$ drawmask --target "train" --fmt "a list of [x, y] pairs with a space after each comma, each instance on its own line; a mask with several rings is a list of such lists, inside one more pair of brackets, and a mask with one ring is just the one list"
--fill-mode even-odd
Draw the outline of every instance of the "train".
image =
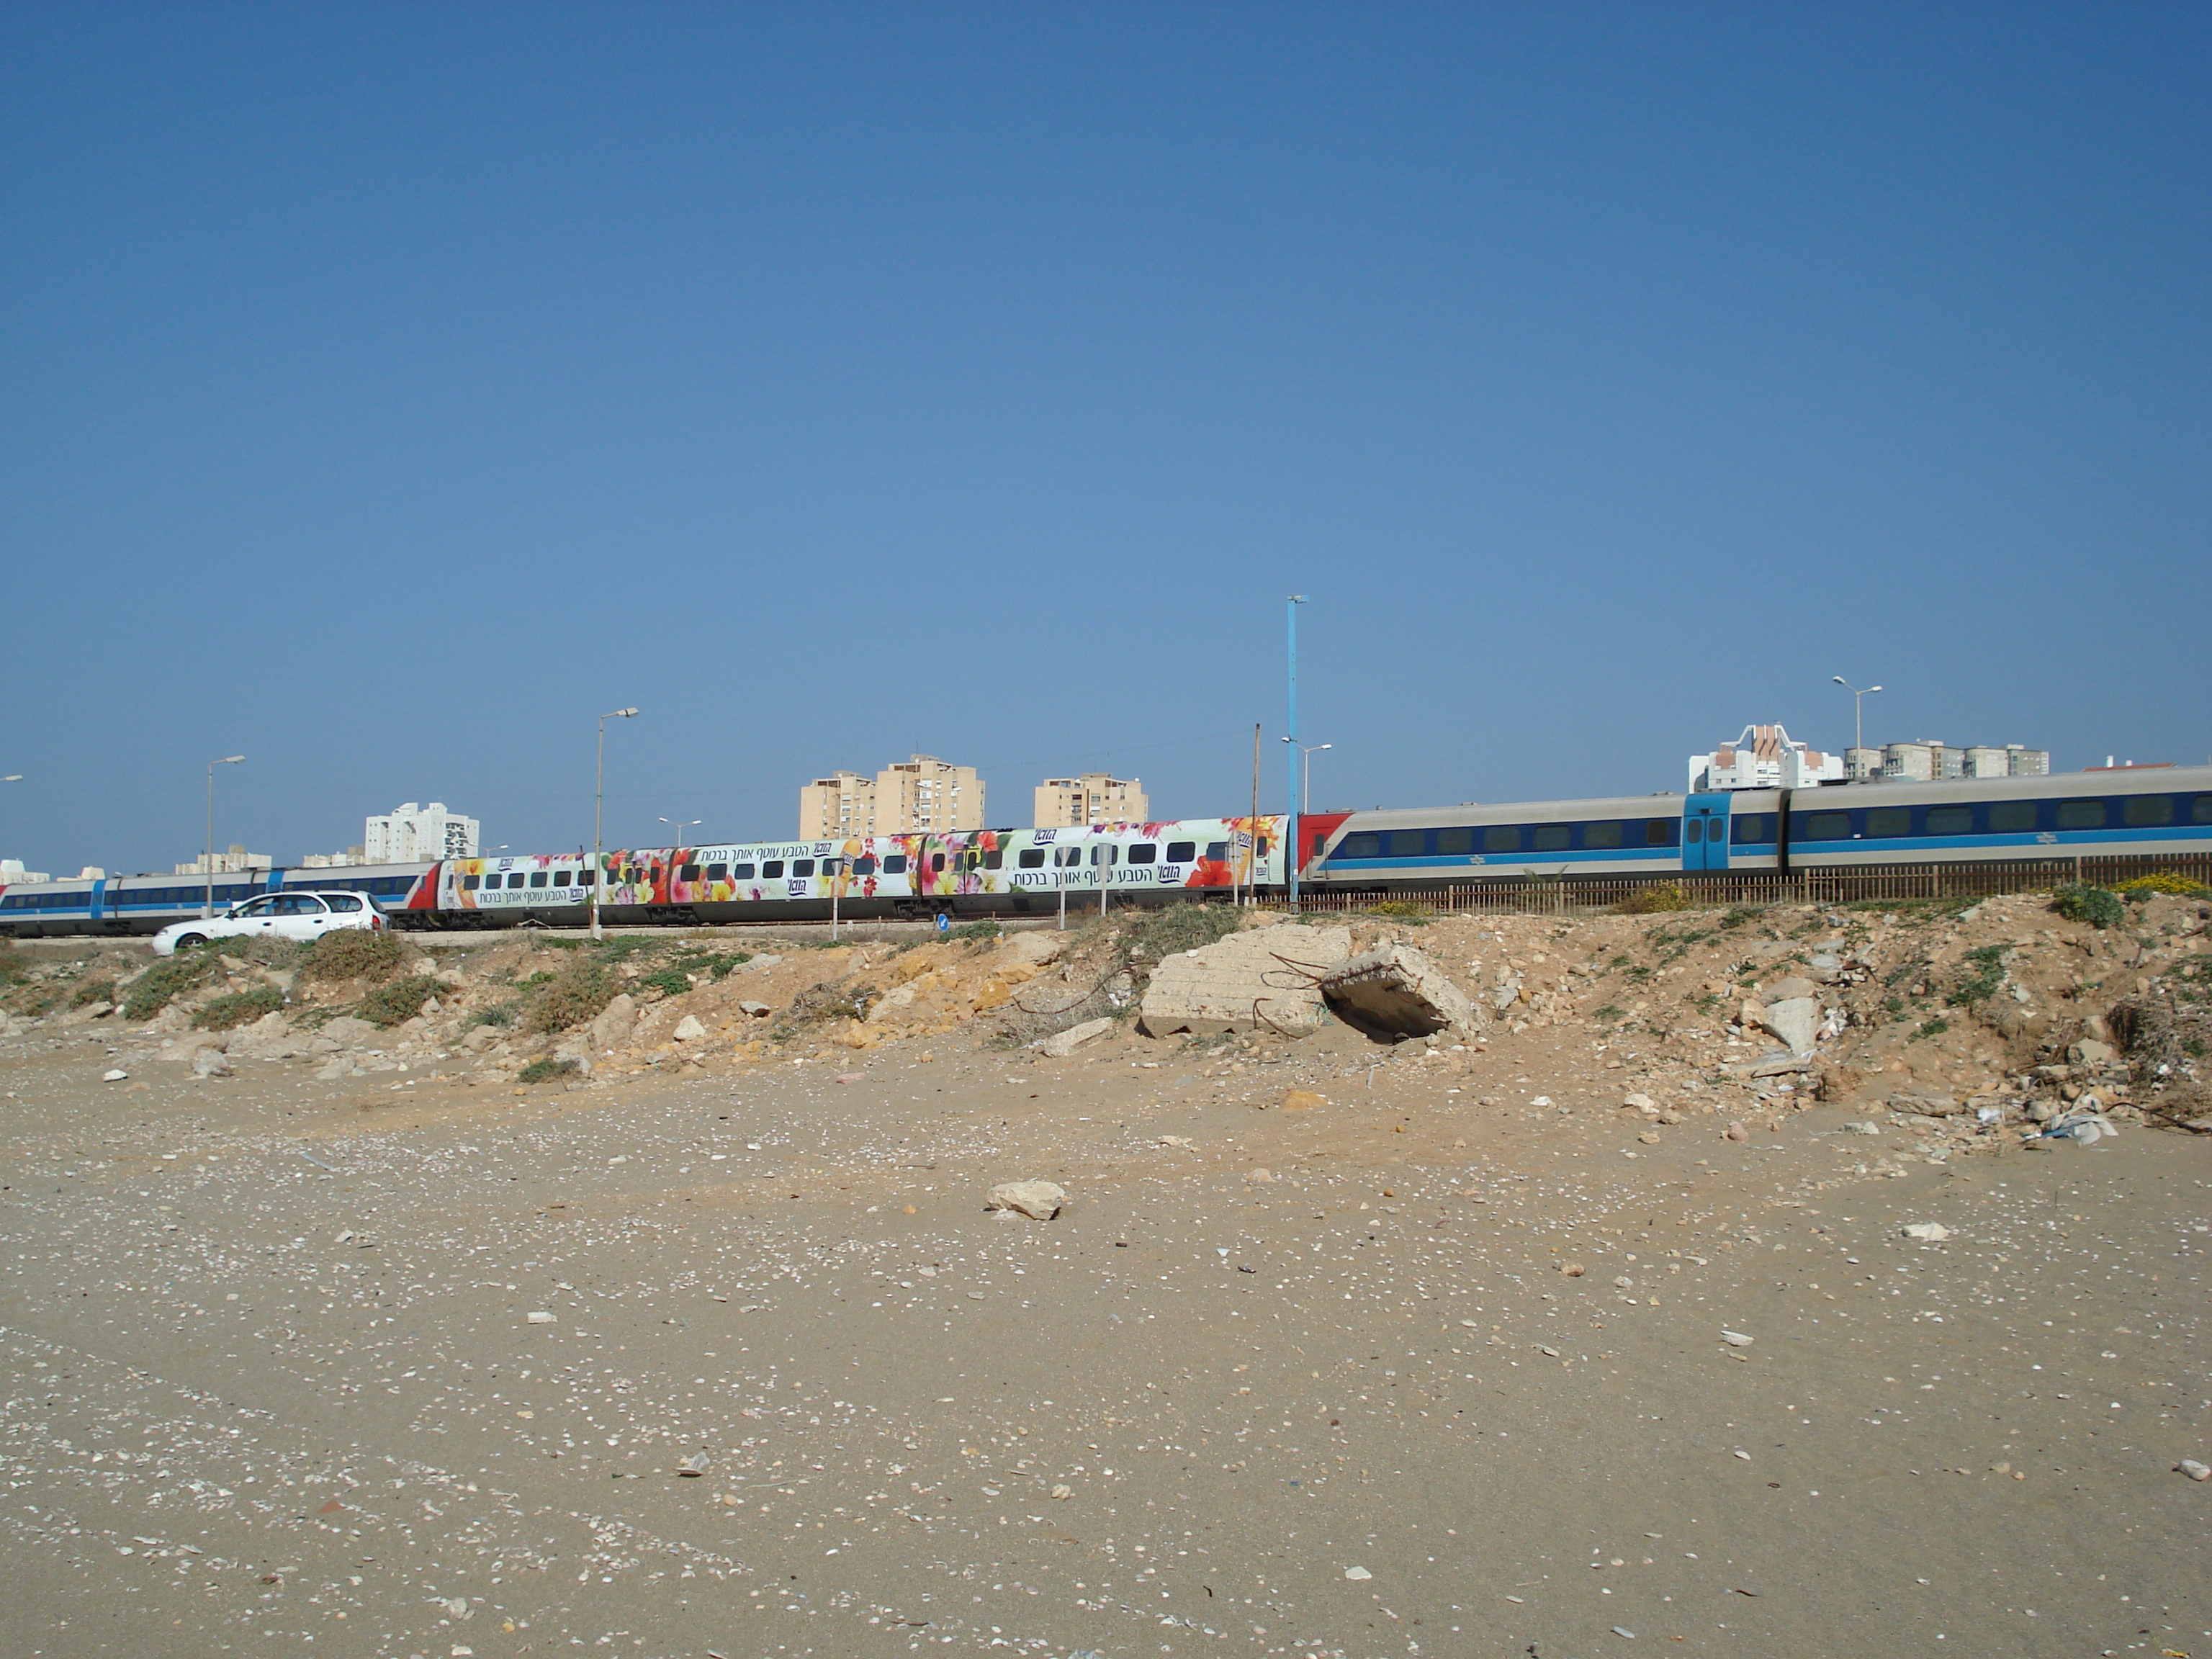
[[[2212, 768], [2154, 768], [2002, 779], [1880, 783], [1450, 807], [1182, 820], [607, 851], [498, 856], [371, 866], [273, 869], [216, 876], [213, 898], [219, 909], [266, 891], [334, 888], [367, 894], [399, 928], [581, 926], [595, 891], [604, 921], [672, 925], [1036, 915], [1109, 904], [1283, 897], [1295, 880], [1304, 892], [1358, 896], [1536, 881], [1659, 880], [1695, 875], [2014, 864], [2064, 859], [2212, 857]], [[0, 888], [0, 936], [144, 933], [203, 913], [205, 878], [146, 876]]]

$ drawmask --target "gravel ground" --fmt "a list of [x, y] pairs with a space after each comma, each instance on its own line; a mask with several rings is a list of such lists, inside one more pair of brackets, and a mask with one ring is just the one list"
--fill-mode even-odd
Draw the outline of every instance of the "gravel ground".
[[[941, 1037], [847, 1057], [517, 1094], [419, 1077], [404, 1091], [269, 1064], [196, 1080], [89, 1036], [0, 1058], [0, 1346], [7, 1655], [161, 1654], [843, 1656], [988, 1649], [1074, 1655], [1574, 1656], [1603, 1652], [2084, 1655], [2212, 1653], [2204, 1565], [2212, 1488], [2175, 1470], [2212, 1452], [2204, 1323], [2211, 1141], [2135, 1128], [2096, 1147], [1922, 1161], [1815, 1107], [1729, 1141], [1714, 1119], [1665, 1132], [1618, 1119], [1584, 1044], [1534, 1032], [1429, 1081], [1336, 1032], [1279, 1072], [1331, 1103], [1286, 1114], [1264, 1064], [1209, 1080], [1196, 1060], [1142, 1064], [1133, 1044], [1055, 1064]], [[1060, 1182], [1071, 1201], [1051, 1223], [986, 1214], [986, 1188], [1016, 1176]]]

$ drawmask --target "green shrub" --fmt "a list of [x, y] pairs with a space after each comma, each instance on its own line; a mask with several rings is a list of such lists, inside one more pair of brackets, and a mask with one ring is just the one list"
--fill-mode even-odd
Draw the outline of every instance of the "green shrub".
[[405, 952], [399, 938], [388, 932], [355, 928], [327, 932], [307, 951], [298, 971], [304, 979], [335, 981], [362, 977], [374, 984], [391, 978], [401, 968]]
[[1691, 908], [1689, 898], [1676, 882], [1663, 882], [1639, 888], [1614, 907], [1614, 914], [1639, 915], [1678, 911]]
[[1615, 1022], [1624, 1018], [1625, 1011], [1614, 1005], [1608, 1005], [1595, 1011], [1593, 1017], [1596, 1020], [1607, 1023]]
[[111, 976], [85, 978], [78, 982], [70, 999], [70, 1007], [82, 1008], [100, 1001], [114, 1002], [117, 998], [117, 981]]
[[655, 988], [670, 996], [679, 995], [694, 988], [689, 975], [680, 968], [672, 966], [643, 976], [637, 982], [640, 986]]
[[1006, 931], [997, 921], [985, 920], [962, 925], [950, 930], [946, 937], [948, 940], [963, 942], [991, 940], [999, 937]]
[[286, 1005], [283, 994], [274, 987], [262, 985], [215, 998], [197, 1011], [191, 1021], [195, 1028], [212, 1031], [224, 1031], [259, 1019], [269, 1013], [279, 1011]]
[[173, 999], [199, 984], [218, 969], [219, 960], [213, 952], [184, 951], [157, 961], [133, 981], [126, 992], [122, 1011], [128, 1020], [147, 1020], [160, 1013]]
[[2073, 883], [2060, 885], [2054, 892], [2052, 908], [2067, 920], [2088, 923], [2100, 931], [2124, 921], [2124, 903], [2116, 893], [2097, 885]]
[[2212, 891], [2194, 878], [2174, 872], [2156, 872], [2116, 884], [2112, 890], [2130, 900], [2141, 900], [2159, 895], [2168, 895], [2200, 898], [2212, 896]]
[[1966, 953], [1965, 964], [1972, 971], [1946, 994], [1946, 1002], [1954, 1006], [1962, 1006], [1982, 1001], [1995, 994], [2002, 985], [2006, 974], [2002, 962], [2007, 948], [2000, 944], [1976, 948]]
[[603, 963], [590, 957], [580, 957], [550, 976], [532, 975], [526, 983], [533, 988], [521, 1018], [524, 1030], [535, 1034], [550, 1034], [591, 1020], [611, 1003], [618, 988], [613, 975]]
[[1371, 906], [1371, 914], [1397, 921], [1425, 924], [1433, 919], [1432, 914], [1427, 906], [1408, 900], [1384, 900]]
[[580, 1068], [577, 1061], [572, 1059], [556, 1060], [542, 1057], [525, 1066], [517, 1076], [523, 1084], [535, 1084], [550, 1081], [562, 1077], [577, 1073]]
[[1938, 1036], [1948, 1031], [1950, 1028], [1948, 1019], [1941, 1015], [1923, 1023], [1912, 1034], [1909, 1040], [1915, 1041]]
[[1241, 930], [1243, 914], [1237, 906], [1185, 901], [1148, 912], [1127, 930], [1121, 942], [1121, 956], [1124, 962], [1141, 957], [1156, 962], [1175, 954], [1209, 945]]
[[478, 1025], [501, 1028], [512, 1025], [519, 1016], [521, 1008], [518, 1003], [510, 1002], [498, 1005], [479, 1011], [471, 1016], [467, 1023], [471, 1027]]
[[365, 994], [360, 1007], [360, 1017], [380, 1027], [391, 1027], [400, 1024], [419, 1013], [426, 1002], [445, 988], [440, 981], [431, 975], [412, 975], [406, 978], [387, 981]]

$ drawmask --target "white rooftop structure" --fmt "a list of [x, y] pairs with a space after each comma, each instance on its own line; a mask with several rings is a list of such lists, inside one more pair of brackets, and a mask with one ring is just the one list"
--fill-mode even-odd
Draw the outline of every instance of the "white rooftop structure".
[[369, 865], [428, 862], [448, 859], [475, 857], [478, 850], [480, 830], [478, 821], [449, 811], [444, 803], [433, 801], [426, 807], [414, 802], [404, 803], [390, 814], [367, 818], [362, 859]]
[[1813, 787], [1844, 780], [1844, 758], [1818, 751], [1790, 738], [1783, 726], [1748, 726], [1735, 742], [1721, 745], [1709, 755], [1692, 755], [1688, 763], [1689, 792]]

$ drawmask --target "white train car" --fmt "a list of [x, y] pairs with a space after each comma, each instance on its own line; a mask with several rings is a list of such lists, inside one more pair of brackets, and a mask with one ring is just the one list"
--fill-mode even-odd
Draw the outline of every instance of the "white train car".
[[[1094, 908], [1100, 900], [1157, 903], [1176, 898], [1224, 897], [1246, 882], [1268, 890], [1284, 883], [1280, 818], [1187, 820], [1052, 829], [1016, 829], [606, 852], [601, 860], [601, 919], [622, 923], [761, 921], [849, 918], [1020, 915], [1055, 909], [1062, 899]], [[423, 921], [432, 926], [574, 925], [588, 913], [593, 874], [589, 854], [516, 855], [443, 861], [410, 902]]]

